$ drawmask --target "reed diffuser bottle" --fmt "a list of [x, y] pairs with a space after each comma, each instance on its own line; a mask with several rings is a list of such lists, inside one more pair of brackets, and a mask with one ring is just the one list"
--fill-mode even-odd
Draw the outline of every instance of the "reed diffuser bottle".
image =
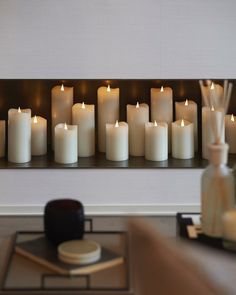
[[203, 172], [201, 181], [202, 215], [202, 227], [203, 233], [209, 236], [218, 238], [222, 237], [222, 217], [225, 212], [230, 209], [234, 207], [234, 178], [232, 173], [226, 165], [227, 164], [228, 146], [227, 144], [210, 144], [209, 147], [209, 164], [207, 168]]
[[[214, 109], [210, 113], [210, 121], [212, 133], [214, 138], [213, 143], [208, 145], [209, 151], [209, 158], [208, 156], [209, 163], [208, 167], [203, 172], [201, 180], [201, 198], [202, 230], [205, 235], [216, 238], [222, 238], [222, 217], [225, 212], [233, 208], [235, 203], [234, 192], [235, 191], [234, 178], [233, 174], [227, 166], [228, 152], [229, 147], [228, 144], [222, 143], [222, 134], [224, 126], [224, 119], [227, 112], [233, 85], [226, 80], [225, 79], [224, 83], [223, 96], [219, 99], [214, 89], [214, 85], [213, 82], [208, 92], [203, 93], [203, 82], [200, 80], [200, 84], [205, 104], [210, 109]], [[218, 115], [216, 114], [216, 108]]]

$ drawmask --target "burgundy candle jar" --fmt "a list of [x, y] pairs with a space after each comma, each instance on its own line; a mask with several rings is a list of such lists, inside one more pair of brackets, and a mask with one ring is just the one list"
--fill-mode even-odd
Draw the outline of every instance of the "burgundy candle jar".
[[45, 207], [44, 214], [44, 228], [47, 239], [51, 241], [55, 246], [65, 241], [77, 239], [82, 239], [84, 232], [84, 209], [82, 203], [76, 200], [70, 199], [59, 199], [53, 200], [48, 202]]

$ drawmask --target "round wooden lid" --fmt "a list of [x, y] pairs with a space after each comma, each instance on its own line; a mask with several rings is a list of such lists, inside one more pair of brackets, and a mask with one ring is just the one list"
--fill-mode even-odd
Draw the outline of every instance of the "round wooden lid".
[[101, 258], [101, 247], [97, 242], [90, 240], [73, 240], [71, 241], [64, 242], [58, 246], [58, 256], [60, 260], [67, 263], [76, 264], [85, 264], [94, 262]]

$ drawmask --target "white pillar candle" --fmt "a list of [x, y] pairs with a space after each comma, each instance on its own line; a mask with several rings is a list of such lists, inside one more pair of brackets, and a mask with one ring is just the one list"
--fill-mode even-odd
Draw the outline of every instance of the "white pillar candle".
[[[215, 103], [214, 107], [217, 108], [218, 108], [222, 107], [223, 99], [223, 87], [221, 85], [217, 84], [214, 84], [213, 81], [210, 87], [209, 93], [211, 100], [209, 101], [214, 101]], [[214, 96], [214, 100], [212, 99]]]
[[124, 122], [119, 122], [117, 120], [115, 124], [106, 124], [106, 158], [107, 160], [116, 161], [124, 161], [128, 159], [129, 150], [128, 149], [128, 124]]
[[179, 120], [172, 123], [172, 155], [174, 158], [183, 159], [190, 159], [194, 157], [194, 128], [193, 123], [187, 121], [182, 119], [183, 120]]
[[214, 137], [213, 124], [212, 126], [211, 116], [215, 116], [213, 117], [215, 124], [218, 134], [222, 129], [221, 138], [221, 143], [225, 143], [225, 130], [224, 125], [221, 129], [221, 125], [223, 113], [220, 109], [216, 110], [212, 107], [211, 109], [208, 107], [204, 106], [202, 109], [202, 158], [207, 159], [208, 159], [208, 146], [210, 143], [214, 143], [215, 138]]
[[140, 104], [139, 105], [138, 101], [136, 105], [127, 105], [127, 122], [129, 126], [129, 154], [132, 156], [144, 156], [145, 152], [145, 123], [149, 122], [149, 107], [146, 103]]
[[69, 164], [77, 162], [78, 155], [77, 142], [77, 127], [78, 126], [74, 125], [61, 124], [63, 123], [59, 124], [55, 127], [55, 162], [62, 164]]
[[212, 83], [209, 80], [208, 85], [204, 86], [203, 87], [201, 90], [203, 93], [201, 93], [202, 95], [202, 105], [205, 106], [205, 102], [203, 98], [204, 94], [205, 96], [206, 97], [213, 96], [213, 94], [215, 98], [214, 101], [216, 102], [214, 106], [215, 108], [222, 107], [223, 92], [223, 88], [222, 86], [218, 84]]
[[73, 104], [73, 87], [65, 87], [63, 85], [59, 86], [56, 86], [52, 88], [51, 95], [51, 105], [52, 125], [52, 147], [54, 147], [54, 133], [55, 127], [57, 124], [66, 122], [67, 124], [71, 124], [72, 120], [72, 111], [71, 111]]
[[105, 152], [106, 150], [106, 123], [111, 124], [119, 120], [119, 88], [115, 88], [113, 89], [110, 86], [106, 87], [99, 87], [97, 93], [98, 99], [97, 104], [98, 102], [98, 148], [100, 152]]
[[6, 128], [5, 120], [0, 120], [0, 157], [4, 157], [5, 155], [5, 128], [6, 130], [5, 126]]
[[95, 153], [95, 124], [94, 105], [89, 105], [82, 103], [76, 103], [72, 108], [72, 123], [73, 125], [77, 125], [78, 129], [78, 156], [81, 157], [89, 157], [94, 155]]
[[8, 112], [8, 161], [16, 163], [25, 163], [31, 160], [31, 109], [23, 109], [17, 108], [19, 109], [10, 109]]
[[186, 101], [180, 102], [175, 102], [176, 120], [180, 120], [183, 119], [190, 122], [194, 124], [194, 148], [196, 152], [198, 149], [198, 122], [197, 105], [194, 101], [186, 99]]
[[225, 118], [225, 140], [229, 145], [229, 153], [236, 153], [236, 118], [233, 114], [231, 115], [226, 115]]
[[47, 120], [44, 118], [40, 116], [33, 116], [35, 117], [31, 118], [31, 154], [34, 156], [44, 155], [47, 154]]
[[151, 88], [151, 120], [153, 123], [156, 119], [157, 122], [166, 122], [168, 125], [168, 147], [170, 153], [171, 147], [171, 124], [173, 121], [173, 93], [172, 88], [168, 87], [162, 87], [160, 88]]
[[154, 161], [163, 161], [168, 159], [168, 124], [164, 122], [158, 122], [157, 124], [156, 120], [154, 123], [149, 122], [145, 124], [145, 157], [147, 160]]

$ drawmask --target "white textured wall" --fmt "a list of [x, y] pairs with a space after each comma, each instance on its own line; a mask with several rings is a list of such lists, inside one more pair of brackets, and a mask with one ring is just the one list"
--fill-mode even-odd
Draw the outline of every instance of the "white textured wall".
[[226, 77], [236, 78], [236, 39], [235, 35], [236, 21], [236, 0], [108, 0], [0, 0], [0, 78], [129, 78], [197, 78], [202, 77], [222, 78]]
[[[0, 78], [169, 78], [236, 78], [236, 0], [78, 0], [0, 0]], [[119, 204], [121, 212], [129, 205], [139, 204], [139, 212], [145, 211], [144, 205], [151, 205], [145, 209], [155, 212], [161, 207], [165, 211], [171, 211], [199, 204], [201, 170], [162, 170], [67, 170], [0, 170], [0, 212], [15, 212], [17, 205], [21, 206], [22, 212], [31, 212], [36, 204], [40, 207], [50, 198], [67, 196], [80, 198], [94, 209], [108, 205], [108, 208], [117, 208]]]

